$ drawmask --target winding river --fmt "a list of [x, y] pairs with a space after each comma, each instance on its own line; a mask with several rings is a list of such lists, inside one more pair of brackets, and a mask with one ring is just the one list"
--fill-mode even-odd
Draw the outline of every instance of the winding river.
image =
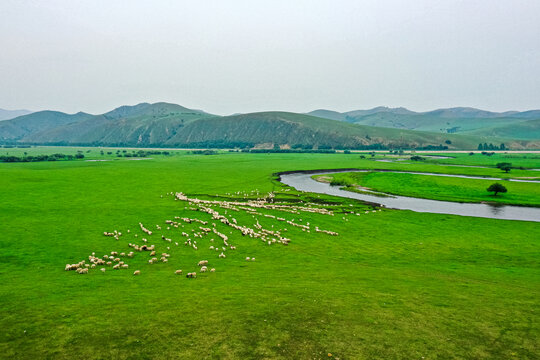
[[[330, 195], [355, 199], [379, 204], [391, 209], [410, 210], [417, 212], [424, 212], [488, 218], [496, 219], [517, 220], [540, 222], [540, 208], [520, 206], [501, 205], [497, 205], [474, 203], [464, 203], [434, 200], [410, 197], [390, 195], [383, 197], [373, 195], [363, 194], [342, 190], [338, 187], [329, 184], [316, 181], [311, 176], [316, 175], [341, 172], [360, 172], [368, 170], [356, 170], [349, 169], [345, 170], [303, 171], [288, 173], [284, 173], [279, 176], [282, 183], [295, 188], [296, 190]], [[460, 175], [450, 175], [444, 174], [444, 176], [463, 177], [467, 177]], [[442, 174], [429, 174], [440, 176]], [[493, 178], [489, 178], [489, 180], [498, 180]], [[539, 182], [537, 181], [526, 181], [529, 182]], [[427, 175], [425, 172], [420, 174]]]

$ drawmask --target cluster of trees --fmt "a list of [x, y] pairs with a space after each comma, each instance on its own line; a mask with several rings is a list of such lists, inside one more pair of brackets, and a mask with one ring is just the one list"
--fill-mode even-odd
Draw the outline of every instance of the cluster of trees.
[[255, 146], [255, 144], [251, 142], [232, 141], [222, 140], [208, 140], [210, 141], [196, 142], [185, 144], [174, 144], [174, 147], [189, 149], [198, 148], [204, 148], [225, 149], [232, 149], [236, 148], [241, 149], [247, 149], [251, 148]]
[[507, 162], [501, 162], [496, 164], [496, 167], [502, 170], [507, 173], [512, 169], [512, 164]]
[[416, 161], [420, 161], [425, 160], [425, 158], [418, 155], [413, 155], [415, 156], [411, 156], [410, 159], [411, 160]]
[[449, 147], [441, 144], [439, 145], [429, 145], [422, 147], [417, 147], [416, 150], [447, 150], [448, 148]]
[[291, 149], [258, 149], [242, 150], [242, 152], [259, 153], [336, 153], [336, 150], [330, 149], [320, 149], [320, 148], [317, 150], [313, 150]]
[[[146, 157], [152, 155], [170, 155], [169, 151], [147, 150], [137, 150], [139, 151], [131, 150], [133, 151], [129, 152], [126, 150], [117, 150], [116, 152], [116, 156], [119, 157]], [[101, 155], [105, 155], [105, 153], [102, 149], [100, 152]], [[108, 151], [107, 153], [108, 155], [112, 155], [112, 151]], [[89, 150], [86, 152], [90, 152]]]
[[190, 152], [192, 153], [190, 154], [199, 155], [217, 155], [218, 153], [217, 151], [213, 150], [195, 150]]
[[28, 145], [4, 145], [1, 147], [6, 148], [29, 148], [32, 146]]
[[73, 155], [58, 154], [46, 155], [34, 155], [36, 156], [29, 155], [21, 156], [23, 157], [17, 156], [9, 156], [11, 155], [4, 156], [0, 156], [0, 162], [32, 162], [51, 161], [64, 160], [83, 159], [84, 157], [83, 153], [78, 152], [77, 154]]
[[501, 143], [500, 146], [494, 145], [491, 143], [487, 144], [487, 143], [482, 144], [481, 142], [478, 146], [478, 150], [507, 150], [507, 148], [504, 143]]

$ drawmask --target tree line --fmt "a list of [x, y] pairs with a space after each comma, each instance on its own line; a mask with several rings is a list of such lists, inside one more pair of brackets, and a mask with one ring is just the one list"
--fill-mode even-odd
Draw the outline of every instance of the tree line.
[[60, 154], [60, 153], [49, 155], [28, 155], [22, 156], [6, 155], [0, 156], [0, 162], [6, 162], [10, 163], [19, 162], [32, 162], [51, 161], [66, 160], [83, 159], [84, 155], [80, 152], [74, 155]]

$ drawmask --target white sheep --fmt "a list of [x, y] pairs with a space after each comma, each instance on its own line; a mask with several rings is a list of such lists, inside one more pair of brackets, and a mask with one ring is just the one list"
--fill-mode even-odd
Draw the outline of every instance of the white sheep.
[[140, 275], [140, 270], [135, 270], [137, 271], [134, 271], [133, 275]]

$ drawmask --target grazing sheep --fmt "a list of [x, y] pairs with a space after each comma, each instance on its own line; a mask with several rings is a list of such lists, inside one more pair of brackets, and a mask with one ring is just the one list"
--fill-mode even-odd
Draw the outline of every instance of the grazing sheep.
[[189, 278], [196, 278], [196, 273], [194, 272], [189, 272], [191, 273], [187, 273], [186, 277]]
[[222, 252], [223, 253], [219, 254], [219, 258], [224, 258], [227, 256]]
[[252, 258], [251, 261], [255, 261], [255, 258]]
[[198, 262], [198, 266], [208, 265], [206, 264], [208, 264], [208, 260], [202, 260]]
[[137, 271], [134, 271], [133, 275], [140, 275], [140, 270], [135, 270]]
[[123, 266], [121, 267], [125, 269], [129, 268], [129, 265], [128, 264], [124, 264], [120, 266]]
[[177, 275], [181, 275], [182, 274], [182, 270], [176, 270], [175, 273]]
[[250, 257], [246, 257], [246, 261], [250, 261]]
[[215, 272], [215, 268], [213, 268], [209, 271], [211, 272]]
[[200, 270], [201, 274], [202, 272], [206, 272], [207, 271], [207, 267], [206, 266], [202, 266]]
[[105, 268], [102, 268], [100, 269], [103, 273], [107, 270]]

